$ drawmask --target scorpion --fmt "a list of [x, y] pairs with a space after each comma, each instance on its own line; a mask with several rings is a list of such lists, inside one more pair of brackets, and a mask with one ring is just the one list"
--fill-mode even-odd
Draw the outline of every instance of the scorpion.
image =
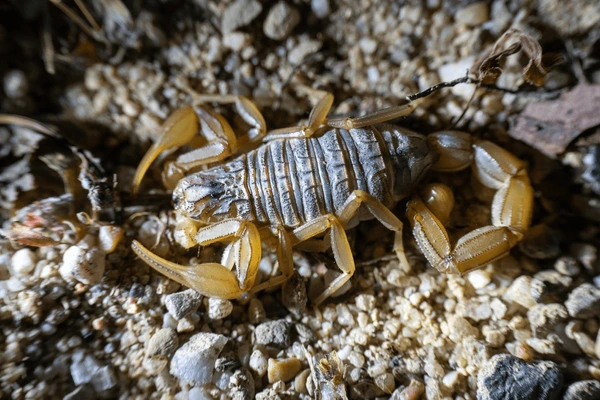
[[[376, 219], [396, 234], [396, 250], [401, 262], [407, 263], [402, 244], [403, 222], [389, 210], [400, 201], [408, 198], [407, 215], [417, 244], [430, 264], [443, 273], [464, 274], [506, 256], [521, 239], [531, 223], [533, 202], [533, 190], [523, 161], [492, 142], [481, 140], [461, 131], [441, 131], [425, 136], [387, 122], [410, 114], [416, 106], [416, 100], [356, 117], [327, 118], [335, 97], [328, 92], [314, 106], [305, 125], [267, 131], [265, 120], [256, 106], [246, 97], [234, 95], [202, 95], [202, 101], [234, 104], [237, 112], [251, 127], [246, 135], [238, 139], [224, 117], [200, 103], [179, 109], [166, 120], [159, 138], [141, 160], [133, 180], [133, 193], [137, 192], [145, 172], [162, 151], [194, 142], [198, 131], [204, 142], [195, 149], [181, 155], [164, 169], [163, 180], [167, 187], [172, 188], [175, 211], [182, 216], [174, 231], [175, 240], [185, 248], [226, 242], [221, 263], [204, 263], [191, 267], [177, 264], [155, 255], [136, 240], [132, 241], [132, 250], [146, 263], [168, 277], [207, 296], [232, 300], [248, 290], [253, 293], [282, 284], [293, 275], [292, 247], [297, 246], [310, 251], [323, 251], [331, 248], [338, 268], [342, 271], [313, 302], [316, 307], [334, 293], [351, 278], [355, 271], [355, 263], [345, 231], [368, 219]], [[428, 184], [416, 194], [416, 188], [428, 170], [448, 172], [463, 170], [471, 166], [475, 177], [485, 186], [496, 190], [491, 206], [491, 224], [471, 231], [453, 244], [445, 228], [454, 205], [454, 198], [450, 187], [440, 183]], [[281, 273], [255, 285], [263, 243], [274, 248]], [[250, 143], [262, 143], [222, 164], [217, 164], [236, 154], [241, 146]], [[208, 164], [214, 164], [211, 168], [189, 173]]]

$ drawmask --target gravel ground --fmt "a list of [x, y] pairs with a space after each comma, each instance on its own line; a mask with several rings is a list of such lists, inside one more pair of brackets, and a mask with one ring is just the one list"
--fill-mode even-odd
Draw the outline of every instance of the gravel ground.
[[[123, 206], [117, 214], [99, 218], [115, 223], [83, 225], [74, 215], [82, 210], [91, 213], [88, 200], [74, 201], [79, 161], [61, 142], [21, 127], [0, 127], [0, 219], [6, 239], [0, 239], [0, 399], [64, 398], [257, 399], [323, 398], [460, 399], [600, 399], [600, 265], [597, 254], [600, 243], [600, 139], [593, 125], [558, 155], [547, 156], [543, 144], [523, 145], [513, 122], [527, 105], [553, 100], [578, 84], [600, 84], [598, 64], [600, 9], [596, 1], [523, 0], [402, 2], [357, 0], [209, 1], [138, 1], [102, 0], [88, 6], [101, 28], [88, 34], [51, 3], [29, 1], [0, 4], [0, 112], [24, 115], [59, 126], [61, 134], [99, 159], [109, 177], [115, 174]], [[162, 159], [149, 172], [138, 198], [130, 196], [130, 183], [138, 161], [156, 136], [163, 120], [178, 107], [192, 103], [196, 94], [240, 94], [252, 98], [264, 114], [270, 129], [296, 125], [327, 90], [335, 95], [334, 115], [359, 114], [401, 103], [405, 97], [437, 83], [458, 78], [509, 28], [518, 28], [540, 41], [545, 51], [561, 52], [567, 61], [550, 72], [541, 90], [512, 93], [480, 89], [457, 127], [502, 145], [527, 161], [535, 193], [534, 228], [510, 256], [463, 277], [442, 275], [428, 265], [408, 231], [404, 237], [411, 269], [402, 269], [392, 251], [393, 234], [375, 222], [366, 222], [348, 233], [357, 263], [357, 274], [336, 296], [315, 310], [309, 302], [337, 272], [331, 253], [293, 253], [297, 274], [280, 289], [227, 301], [206, 298], [152, 271], [129, 248], [135, 238], [165, 258], [191, 265], [219, 258], [219, 247], [186, 252], [175, 244], [172, 233], [177, 221], [160, 181]], [[451, 128], [468, 103], [475, 87], [464, 84], [426, 98], [401, 124], [424, 133]], [[455, 187], [457, 203], [452, 222], [458, 233], [488, 223], [489, 207], [471, 187], [469, 172], [430, 177]], [[496, 85], [508, 89], [523, 89], [523, 57], [510, 57]], [[258, 280], [265, 280], [277, 267], [272, 253], [264, 254]], [[25, 226], [30, 244], [39, 239], [53, 246], [18, 246], [14, 239]], [[217, 107], [239, 132], [247, 128], [228, 106]], [[394, 212], [403, 214], [403, 203]]]

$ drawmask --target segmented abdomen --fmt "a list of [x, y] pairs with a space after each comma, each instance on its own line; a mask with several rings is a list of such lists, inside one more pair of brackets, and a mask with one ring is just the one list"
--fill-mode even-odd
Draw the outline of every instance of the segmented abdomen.
[[391, 139], [373, 127], [363, 129], [344, 130], [340, 129], [331, 129], [315, 137], [300, 139], [296, 138], [271, 141], [241, 157], [246, 163], [246, 183], [250, 205], [250, 219], [257, 222], [295, 227], [323, 215], [331, 213], [338, 216], [353, 191], [358, 189], [368, 192], [388, 207], [393, 203], [392, 193], [394, 172], [388, 145]]

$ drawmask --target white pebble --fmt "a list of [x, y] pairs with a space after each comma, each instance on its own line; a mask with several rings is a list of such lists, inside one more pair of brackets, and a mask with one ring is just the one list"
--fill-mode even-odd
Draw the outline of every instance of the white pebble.
[[105, 269], [105, 253], [94, 247], [88, 250], [86, 250], [78, 246], [72, 246], [64, 252], [63, 263], [59, 270], [60, 275], [66, 280], [74, 279], [85, 284], [95, 284], [100, 283]]
[[217, 334], [202, 332], [191, 337], [189, 341], [176, 351], [172, 359], [170, 367], [170, 373], [182, 381], [193, 383], [197, 386], [201, 386], [211, 382], [215, 367], [215, 363], [221, 351], [228, 340], [225, 336]]
[[37, 261], [37, 257], [35, 253], [31, 250], [27, 248], [23, 248], [14, 253], [11, 259], [11, 274], [14, 276], [22, 276], [29, 275], [35, 268]]
[[472, 272], [467, 275], [467, 278], [473, 287], [473, 288], [478, 289], [484, 288], [486, 286], [491, 282], [491, 277], [490, 272], [484, 269], [480, 269], [482, 270], [477, 270]]
[[208, 298], [208, 314], [209, 318], [216, 320], [222, 319], [230, 315], [233, 310], [233, 304], [228, 300], [219, 299], [215, 298]]
[[268, 364], [267, 359], [261, 351], [257, 349], [251, 354], [249, 362], [249, 368], [256, 372], [259, 377], [262, 377], [266, 373]]

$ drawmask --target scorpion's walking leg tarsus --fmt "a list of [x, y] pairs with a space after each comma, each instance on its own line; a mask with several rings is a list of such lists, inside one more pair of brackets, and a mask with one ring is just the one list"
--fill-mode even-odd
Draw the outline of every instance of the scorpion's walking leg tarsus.
[[[233, 219], [228, 219], [203, 228], [199, 229], [195, 236], [198, 245], [207, 245], [218, 242], [232, 240], [229, 254], [232, 254], [233, 262], [226, 265], [215, 263], [206, 263], [191, 267], [176, 264], [156, 256], [136, 241], [133, 242], [132, 247], [136, 254], [155, 269], [170, 278], [207, 296], [229, 299], [233, 299], [253, 287], [261, 257], [261, 242], [259, 233], [254, 224], [243, 220]], [[236, 267], [236, 273], [231, 271], [233, 263]]]
[[306, 138], [311, 136], [326, 121], [326, 117], [330, 110], [333, 103], [334, 98], [331, 93], [326, 93], [311, 111], [308, 120], [307, 125], [302, 125], [302, 126], [278, 129], [269, 132], [264, 141], [274, 140], [288, 138]]
[[297, 228], [293, 232], [295, 242], [294, 244], [314, 237], [323, 233], [330, 228], [331, 245], [336, 263], [343, 273], [331, 282], [330, 286], [320, 295], [314, 301], [314, 305], [317, 306], [334, 293], [349, 280], [354, 273], [355, 269], [355, 265], [350, 246], [342, 223], [333, 214], [328, 214], [312, 220]]
[[[148, 150], [137, 169], [133, 181], [132, 190], [133, 194], [137, 193], [143, 177], [154, 160], [165, 150], [180, 147], [193, 141], [199, 128], [205, 143], [197, 149], [181, 155], [173, 162], [167, 164], [163, 177], [163, 181], [168, 188], [174, 188], [178, 180], [182, 178], [187, 171], [198, 166], [223, 160], [238, 150], [238, 140], [229, 123], [219, 114], [199, 105], [194, 107], [185, 107], [174, 112], [164, 123], [158, 139]], [[266, 132], [266, 123], [261, 113], [251, 101], [242, 96], [200, 96], [200, 100], [227, 103], [235, 103], [239, 115], [252, 127], [248, 133], [246, 140], [254, 141], [262, 138]]]
[[[442, 272], [463, 274], [507, 255], [512, 247], [521, 240], [531, 221], [533, 201], [533, 191], [526, 173], [524, 163], [509, 152], [488, 141], [473, 141], [462, 133], [447, 132], [430, 135], [430, 142], [441, 151], [441, 158], [432, 168], [439, 170], [457, 170], [468, 166], [472, 160], [473, 168], [478, 179], [486, 186], [497, 190], [492, 203], [492, 225], [476, 229], [459, 239], [453, 250], [447, 232], [440, 220], [420, 199], [416, 198], [408, 202], [408, 217], [411, 222], [416, 240], [431, 265]], [[438, 203], [441, 208], [437, 213], [446, 213], [442, 204]]]

